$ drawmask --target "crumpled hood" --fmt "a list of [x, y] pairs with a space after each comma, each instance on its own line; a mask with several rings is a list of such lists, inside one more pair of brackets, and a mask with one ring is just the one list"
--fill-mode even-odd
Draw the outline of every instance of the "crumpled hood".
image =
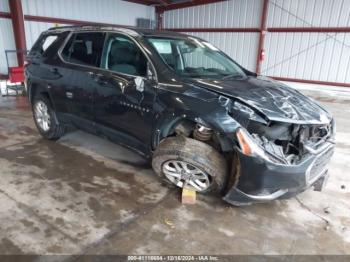
[[270, 120], [284, 122], [306, 124], [327, 124], [331, 121], [332, 117], [326, 110], [311, 99], [305, 96], [299, 92], [279, 82], [266, 77], [248, 77], [243, 79], [210, 80], [206, 79], [191, 79], [192, 84], [200, 87], [205, 88], [236, 99], [241, 101], [257, 111], [259, 111]]

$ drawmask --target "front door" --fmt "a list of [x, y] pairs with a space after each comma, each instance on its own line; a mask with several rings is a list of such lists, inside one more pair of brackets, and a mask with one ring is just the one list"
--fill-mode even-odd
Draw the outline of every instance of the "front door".
[[[114, 140], [119, 140], [118, 142], [134, 148], [142, 152], [147, 152], [151, 143], [152, 131], [154, 120], [153, 104], [156, 96], [155, 90], [155, 81], [147, 79], [148, 61], [145, 55], [133, 40], [128, 37], [121, 34], [111, 33], [106, 38], [101, 65], [101, 72], [95, 76], [98, 84], [94, 98], [94, 105], [95, 121], [97, 125], [101, 127], [104, 133]], [[138, 81], [142, 82], [143, 86], [142, 88], [135, 83]]]

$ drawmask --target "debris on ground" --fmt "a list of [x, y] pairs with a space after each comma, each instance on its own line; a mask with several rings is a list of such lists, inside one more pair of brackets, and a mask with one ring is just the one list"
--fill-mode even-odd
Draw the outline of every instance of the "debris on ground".
[[164, 221], [164, 223], [170, 227], [171, 228], [175, 228], [175, 225], [173, 221], [167, 218], [165, 218]]
[[325, 209], [324, 207], [324, 213], [329, 214], [330, 213], [329, 208], [330, 207], [326, 207]]
[[314, 211], [300, 200], [298, 197], [294, 197], [301, 206], [302, 207], [307, 210], [312, 214], [314, 215], [325, 222], [325, 230], [327, 231], [329, 230], [331, 225], [330, 221], [326, 218], [320, 215], [316, 212]]
[[345, 185], [341, 185], [341, 189], [346, 189]]

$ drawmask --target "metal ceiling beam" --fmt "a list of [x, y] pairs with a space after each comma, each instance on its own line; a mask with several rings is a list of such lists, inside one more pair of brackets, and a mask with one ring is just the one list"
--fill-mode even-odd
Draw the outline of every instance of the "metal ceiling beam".
[[148, 5], [146, 6], [157, 5], [164, 4], [162, 3], [168, 1], [166, 0], [162, 0], [164, 1], [160, 0], [124, 0], [122, 1], [129, 2], [139, 4]]
[[279, 81], [293, 82], [297, 82], [310, 84], [325, 85], [335, 86], [344, 87], [350, 87], [350, 85], [349, 83], [333, 82], [323, 81], [315, 80], [299, 79], [286, 77], [282, 77], [270, 76], [269, 77]]
[[169, 31], [178, 32], [211, 32], [216, 33], [221, 32], [225, 32], [244, 33], [258, 33], [260, 32], [260, 28], [166, 28], [165, 30]]
[[282, 27], [280, 28], [268, 28], [267, 30], [268, 32], [277, 33], [279, 32], [284, 33], [294, 32], [298, 33], [350, 33], [350, 27]]
[[11, 14], [7, 12], [0, 12], [0, 18], [7, 18], [11, 19]]
[[134, 26], [122, 25], [118, 24], [104, 23], [88, 21], [60, 18], [51, 17], [39, 16], [28, 15], [24, 15], [24, 20], [29, 21], [41, 22], [50, 23], [64, 24], [71, 25], [83, 25], [102, 26], [121, 27], [130, 28], [134, 28]]
[[189, 0], [191, 1], [186, 1], [178, 3], [173, 3], [166, 6], [158, 6], [156, 7], [156, 11], [161, 13], [162, 12], [171, 10], [184, 8], [196, 6], [209, 4], [217, 2], [228, 1], [226, 0]]

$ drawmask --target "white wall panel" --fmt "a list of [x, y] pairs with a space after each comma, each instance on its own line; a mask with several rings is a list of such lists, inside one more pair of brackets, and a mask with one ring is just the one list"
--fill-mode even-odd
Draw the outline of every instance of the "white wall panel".
[[[154, 19], [154, 7], [131, 3], [119, 0], [58, 0], [22, 0], [23, 13], [26, 15], [42, 16], [67, 19], [106, 23], [136, 26], [136, 18], [149, 18]], [[27, 48], [30, 49], [42, 31], [46, 30], [56, 25], [52, 23], [25, 21], [26, 40]], [[65, 24], [58, 24], [61, 26], [65, 26]]]
[[266, 75], [303, 79], [348, 83], [350, 82], [350, 33], [272, 33], [267, 35], [266, 40], [266, 59], [263, 65], [262, 73]]
[[[33, 45], [41, 33], [46, 30], [50, 28], [55, 26], [55, 24], [51, 23], [37, 22], [29, 21], [25, 21], [24, 26], [25, 24], [26, 40], [26, 45], [28, 50], [30, 50]], [[64, 24], [60, 24], [60, 26], [67, 26]]]
[[[143, 18], [154, 19], [154, 7], [127, 2], [119, 0], [22, 0], [22, 6], [24, 15], [42, 16], [49, 17], [68, 19], [96, 22], [136, 26], [136, 18]], [[15, 44], [12, 29], [12, 24], [10, 19], [0, 19], [0, 73], [7, 73], [4, 51], [6, 49], [15, 49]], [[25, 21], [26, 45], [29, 50], [42, 31], [46, 30], [51, 27], [55, 26], [55, 24], [42, 22]], [[8, 0], [0, 0], [0, 12], [9, 12]], [[64, 24], [59, 25], [64, 27]]]
[[[154, 19], [154, 7], [131, 3], [119, 0], [58, 0], [22, 0], [23, 11], [25, 15], [43, 16], [50, 17], [68, 19], [106, 23], [136, 26], [136, 18], [149, 18]], [[56, 25], [52, 23], [25, 21], [26, 40], [27, 48], [30, 49], [42, 31], [44, 31]], [[65, 26], [65, 24], [58, 24], [61, 26]]]
[[[350, 59], [350, 33], [267, 33], [265, 48], [266, 50], [266, 59], [263, 64], [262, 73], [267, 75], [312, 80], [317, 80], [333, 82], [350, 83], [349, 63]], [[268, 27], [350, 27], [350, 0], [269, 0], [268, 22], [267, 23]]]
[[22, 0], [23, 11], [25, 15], [31, 15], [70, 19], [106, 23], [136, 26], [136, 18], [150, 18], [154, 19], [154, 7], [117, 0]]
[[241, 65], [249, 70], [255, 71], [256, 63], [257, 52], [259, 35], [256, 33], [187, 33], [190, 35], [198, 37], [208, 41], [223, 51]]
[[200, 28], [241, 27], [259, 27], [261, 16], [262, 0], [230, 0], [221, 2], [173, 10], [164, 12], [164, 17], [163, 19], [165, 28]]
[[[14, 49], [15, 44], [14, 39], [11, 20], [9, 19], [0, 18], [0, 74], [7, 74], [7, 68], [5, 54], [5, 50], [9, 50]], [[17, 62], [16, 55], [11, 55], [9, 56], [10, 60], [10, 65], [13, 66], [17, 65]]]
[[8, 0], [0, 0], [0, 11], [3, 12], [9, 12], [9, 9]]
[[311, 27], [309, 26], [318, 27], [343, 27], [350, 26], [350, 0], [269, 0], [268, 27]]

